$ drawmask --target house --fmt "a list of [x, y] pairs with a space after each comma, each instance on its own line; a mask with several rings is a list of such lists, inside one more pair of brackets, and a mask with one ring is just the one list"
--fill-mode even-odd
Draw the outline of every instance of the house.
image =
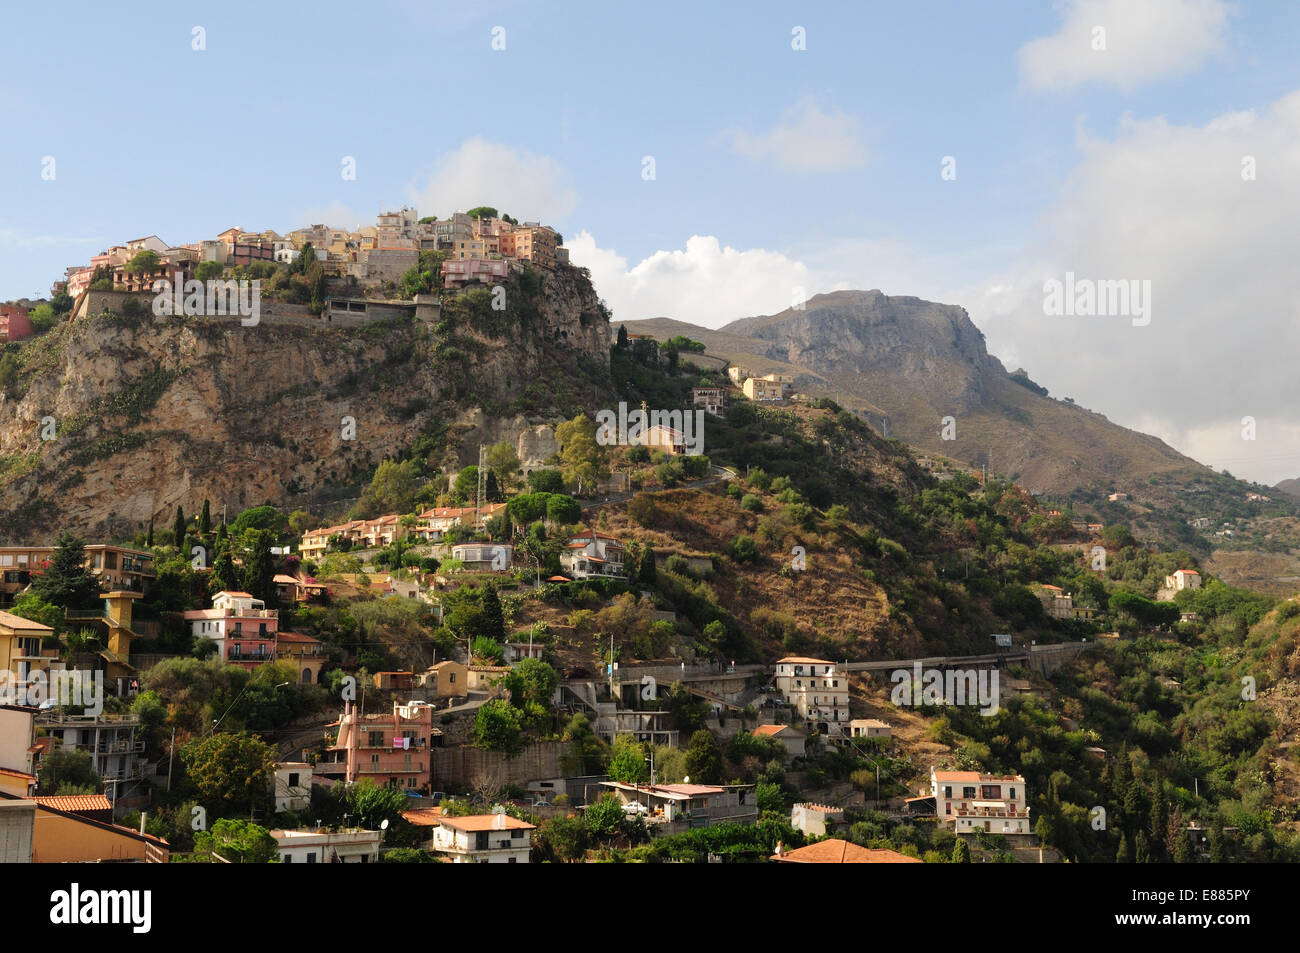
[[467, 571], [505, 571], [509, 569], [513, 560], [513, 546], [499, 543], [466, 543], [454, 545], [452, 549], [452, 558], [460, 560]]
[[[89, 544], [84, 547], [86, 567], [98, 577], [101, 591], [130, 591], [147, 595], [151, 591], [156, 578], [152, 554], [130, 548], [103, 544]], [[12, 596], [21, 591], [48, 562], [55, 549], [49, 546], [7, 546], [0, 549], [0, 597], [11, 601]]]
[[752, 733], [755, 737], [767, 737], [775, 739], [783, 744], [788, 758], [803, 757], [805, 753], [806, 735], [798, 729], [789, 725], [770, 724], [757, 726]]
[[854, 738], [873, 738], [892, 739], [892, 728], [890, 724], [878, 719], [854, 719], [849, 722], [850, 735]]
[[0, 799], [0, 864], [24, 864], [32, 862], [34, 828], [37, 806], [34, 801], [26, 799], [5, 799]]
[[445, 289], [458, 290], [473, 282], [478, 282], [486, 285], [502, 283], [509, 275], [510, 269], [509, 262], [480, 257], [476, 258], [471, 255], [464, 258], [448, 258], [442, 263], [441, 270]]
[[43, 640], [54, 636], [53, 628], [4, 611], [0, 609], [0, 671], [15, 673], [18, 679], [25, 681], [31, 672], [48, 669], [50, 660], [58, 657], [58, 651], [52, 649], [48, 655], [41, 649]]
[[669, 456], [683, 455], [687, 453], [687, 436], [683, 431], [660, 424], [655, 424], [646, 428], [641, 435], [642, 445], [652, 449], [658, 450]]
[[25, 307], [18, 305], [0, 305], [0, 341], [17, 341], [34, 334], [34, 328], [29, 317], [29, 310]]
[[275, 658], [278, 622], [278, 610], [265, 608], [265, 602], [241, 591], [221, 591], [212, 597], [212, 609], [185, 611], [183, 618], [190, 623], [193, 636], [210, 639], [216, 643], [218, 657], [230, 664], [236, 664], [250, 670]]
[[480, 528], [487, 519], [504, 511], [507, 503], [495, 503], [476, 508], [472, 506], [462, 507], [434, 507], [419, 514], [412, 534], [424, 541], [440, 541], [453, 526], [467, 525], [473, 528]]
[[726, 371], [728, 378], [732, 384], [739, 386], [743, 381], [751, 376], [750, 371], [746, 368], [737, 365], [733, 365], [728, 367]]
[[817, 730], [829, 736], [844, 736], [848, 734], [849, 712], [849, 690], [847, 676], [840, 674], [833, 663], [826, 660], [800, 657], [786, 657], [777, 661], [774, 683], [777, 690], [802, 718], [816, 725]]
[[1177, 591], [1188, 589], [1198, 589], [1201, 585], [1201, 576], [1196, 570], [1179, 569], [1165, 579], [1165, 588]]
[[350, 829], [337, 831], [311, 830], [289, 830], [277, 829], [269, 832], [277, 844], [281, 864], [297, 863], [301, 864], [326, 863], [377, 863], [379, 859], [379, 846], [384, 832], [377, 830]]
[[362, 714], [354, 703], [348, 701], [339, 722], [335, 723], [338, 733], [314, 768], [318, 775], [350, 782], [365, 777], [380, 785], [388, 783], [410, 790], [427, 789], [431, 780], [429, 749], [442, 732], [432, 726], [432, 706], [422, 702], [403, 703], [394, 701], [390, 712]]
[[1097, 609], [1073, 605], [1071, 594], [1065, 592], [1059, 587], [1051, 585], [1038, 585], [1034, 588], [1047, 616], [1054, 619], [1090, 619], [1096, 614]]
[[507, 642], [503, 644], [503, 657], [507, 665], [513, 666], [525, 658], [543, 659], [544, 646], [540, 643], [524, 642]]
[[303, 811], [310, 805], [312, 766], [304, 762], [277, 762], [272, 769], [272, 791], [275, 802], [275, 813]]
[[276, 587], [277, 597], [282, 604], [289, 605], [296, 605], [307, 598], [306, 590], [302, 581], [293, 576], [277, 572], [273, 577], [273, 583]]
[[560, 555], [561, 568], [575, 579], [596, 577], [623, 578], [627, 575], [624, 567], [625, 549], [619, 540], [612, 536], [592, 530], [584, 534], [571, 537]]
[[453, 660], [445, 660], [434, 665], [424, 673], [423, 684], [427, 690], [431, 690], [437, 700], [464, 698], [468, 691], [468, 670], [466, 666]]
[[843, 809], [827, 805], [811, 803], [797, 803], [792, 806], [791, 819], [791, 826], [811, 837], [824, 837], [827, 832], [827, 822], [834, 824], [843, 820]]
[[778, 850], [769, 860], [780, 863], [923, 863], [918, 859], [892, 850], [863, 848], [842, 839], [830, 838], [805, 847], [787, 851], [778, 843]]
[[514, 258], [523, 261], [528, 261], [548, 270], [554, 268], [556, 263], [556, 252], [559, 245], [559, 236], [553, 229], [535, 222], [526, 222], [522, 225], [513, 227], [511, 233], [513, 241]]
[[54, 749], [74, 749], [90, 753], [93, 769], [106, 781], [112, 781], [108, 793], [115, 807], [135, 806], [137, 796], [148, 803], [148, 766], [144, 757], [145, 741], [140, 716], [133, 714], [68, 714], [56, 708], [36, 715], [36, 724], [52, 741]]
[[511, 672], [510, 666], [480, 665], [469, 665], [467, 669], [467, 686], [470, 691], [498, 693], [504, 693], [504, 689], [499, 688], [500, 681]]
[[694, 387], [692, 391], [692, 404], [696, 407], [702, 407], [707, 413], [717, 416], [723, 416], [725, 409], [725, 391], [719, 387]]
[[[30, 850], [32, 863], [95, 863], [118, 862], [169, 863], [170, 849], [166, 840], [125, 827], [56, 806], [57, 802], [68, 800], [58, 798], [27, 800], [0, 793], [0, 818], [4, 818], [19, 805], [29, 805], [35, 809], [31, 821]], [[0, 857], [10, 852], [5, 837], [0, 836]], [[0, 819], [0, 830], [6, 822]]]
[[409, 671], [374, 672], [373, 679], [374, 687], [380, 690], [409, 692], [413, 685], [414, 673]]
[[755, 823], [758, 814], [753, 785], [708, 785], [685, 783], [676, 784], [636, 785], [615, 781], [603, 781], [600, 785], [611, 790], [623, 805], [634, 804], [642, 805], [638, 810], [650, 824], [680, 822], [687, 827], [700, 827], [723, 823]]
[[300, 684], [306, 685], [320, 682], [322, 671], [327, 660], [321, 640], [300, 633], [286, 632], [276, 632], [274, 648], [274, 657], [279, 660], [293, 662], [298, 672], [298, 680]]
[[1108, 500], [1112, 502], [1127, 501], [1129, 500], [1129, 494], [1124, 492], [1109, 493]]
[[447, 855], [453, 863], [529, 863], [531, 839], [535, 826], [504, 813], [441, 818], [439, 825], [433, 830], [433, 851]]
[[939, 821], [959, 834], [980, 831], [1001, 834], [1032, 834], [1024, 777], [1020, 776], [994, 776], [971, 771], [938, 771], [932, 768], [931, 788]]
[[35, 719], [38, 709], [34, 707], [8, 704], [0, 704], [0, 791], [22, 797], [30, 795], [35, 789], [41, 749], [37, 745]]

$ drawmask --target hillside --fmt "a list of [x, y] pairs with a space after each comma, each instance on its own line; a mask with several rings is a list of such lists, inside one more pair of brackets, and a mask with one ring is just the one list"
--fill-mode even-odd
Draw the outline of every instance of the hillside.
[[17, 372], [0, 384], [0, 543], [45, 540], [53, 530], [70, 527], [84, 534], [128, 539], [152, 519], [165, 526], [179, 504], [192, 513], [205, 498], [233, 513], [260, 502], [301, 507], [355, 494], [378, 462], [418, 446], [431, 465], [456, 469], [476, 456], [478, 443], [511, 437], [533, 424], [568, 416], [602, 389], [608, 391], [609, 331], [607, 318], [588, 279], [576, 268], [544, 274], [529, 272], [509, 285], [506, 311], [494, 312], [486, 289], [445, 300], [436, 323], [400, 317], [350, 329], [297, 327], [268, 320], [247, 329], [232, 319], [158, 317], [142, 306], [78, 318], [6, 352], [17, 356]]
[[[1010, 373], [987, 351], [983, 335], [960, 307], [867, 291], [842, 291], [813, 297], [803, 309], [737, 320], [715, 331], [666, 318], [627, 322], [628, 333], [648, 334], [662, 341], [679, 334], [707, 345], [703, 356], [723, 358], [758, 375], [774, 372], [793, 376], [797, 392], [828, 397], [865, 416], [880, 433], [977, 468], [983, 466], [1049, 498], [1095, 506], [1117, 491], [1130, 493], [1135, 527], [1149, 521], [1152, 534], [1203, 550], [1209, 545], [1186, 527], [1188, 521], [1205, 515], [1216, 521], [1253, 486], [1217, 473], [1152, 437], [1120, 426], [1069, 401], [1055, 399], [1021, 371]], [[955, 439], [942, 439], [943, 417], [955, 418]], [[1276, 516], [1294, 511], [1294, 501], [1284, 497]], [[1193, 486], [1204, 495], [1188, 499], [1187, 490]]]

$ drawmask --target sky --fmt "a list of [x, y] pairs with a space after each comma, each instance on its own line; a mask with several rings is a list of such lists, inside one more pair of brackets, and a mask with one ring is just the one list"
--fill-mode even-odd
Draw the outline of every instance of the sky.
[[[47, 295], [51, 282], [111, 244], [155, 233], [173, 245], [208, 238], [229, 227], [286, 231], [316, 222], [355, 227], [404, 204], [432, 216], [483, 204], [556, 227], [620, 321], [665, 315], [715, 328], [740, 317], [781, 312], [804, 296], [850, 287], [960, 304], [986, 336], [990, 352], [1058, 395], [1160, 438], [1207, 464], [1265, 484], [1300, 475], [1300, 421], [1295, 420], [1300, 255], [1300, 4], [1209, 0], [1065, 0], [1061, 2], [775, 3], [321, 3], [308, 7], [266, 4], [8, 5], [0, 13], [7, 62], [0, 76], [0, 300]], [[1081, 300], [1061, 315], [1048, 306], [1049, 281], [1076, 288], [1091, 282], [1135, 282], [1128, 310], [1116, 316]]]

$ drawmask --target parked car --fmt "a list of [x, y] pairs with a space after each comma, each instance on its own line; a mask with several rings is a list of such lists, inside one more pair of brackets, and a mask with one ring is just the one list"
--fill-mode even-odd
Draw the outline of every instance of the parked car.
[[648, 806], [639, 802], [629, 802], [623, 806], [624, 812], [630, 814], [648, 814], [649, 810]]

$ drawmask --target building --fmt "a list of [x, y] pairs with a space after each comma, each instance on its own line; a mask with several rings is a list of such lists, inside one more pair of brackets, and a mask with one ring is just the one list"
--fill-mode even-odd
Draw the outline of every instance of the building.
[[503, 645], [503, 653], [506, 664], [512, 666], [526, 658], [543, 659], [544, 646], [540, 643], [507, 641]]
[[723, 416], [725, 409], [725, 393], [723, 389], [718, 387], [694, 387], [692, 391], [692, 404], [696, 407], [702, 407], [707, 413], [717, 416]]
[[1072, 595], [1063, 591], [1060, 587], [1049, 585], [1040, 585], [1035, 588], [1036, 594], [1043, 606], [1045, 614], [1054, 619], [1070, 619], [1074, 618], [1089, 619], [1096, 613], [1095, 609], [1073, 605]]
[[428, 789], [431, 779], [429, 750], [435, 737], [440, 737], [442, 732], [432, 727], [432, 706], [423, 702], [393, 703], [391, 712], [361, 714], [356, 705], [349, 701], [337, 726], [338, 733], [315, 768], [318, 775], [350, 782], [366, 776], [379, 785], [393, 784], [409, 790]]
[[736, 365], [732, 365], [728, 367], [726, 372], [729, 380], [735, 385], [739, 386], [745, 380], [751, 376], [750, 371], [746, 368]]
[[433, 831], [433, 850], [450, 858], [453, 863], [529, 863], [532, 831], [536, 829], [534, 825], [503, 813], [496, 814], [441, 817], [439, 825]]
[[[26, 809], [31, 816], [30, 859], [32, 863], [94, 863], [120, 862], [168, 863], [171, 851], [166, 840], [119, 825], [93, 818], [76, 810], [66, 810], [68, 798], [20, 799], [8, 794], [0, 794], [0, 826], [4, 825], [4, 817], [18, 805], [31, 805]], [[0, 856], [7, 852], [5, 836], [0, 836]]]
[[277, 844], [281, 864], [347, 863], [377, 863], [379, 859], [379, 848], [383, 831], [354, 829], [336, 831], [312, 830], [289, 830], [277, 829], [269, 832]]
[[292, 662], [298, 670], [298, 681], [304, 685], [321, 682], [321, 673], [327, 660], [322, 641], [304, 634], [280, 631], [275, 634], [274, 658], [279, 660]]
[[272, 772], [272, 791], [275, 802], [275, 813], [294, 812], [306, 809], [310, 805], [312, 765], [304, 762], [276, 762]]
[[0, 864], [32, 863], [34, 830], [37, 805], [33, 800], [0, 798]]
[[34, 707], [8, 704], [0, 704], [0, 792], [25, 797], [34, 793], [42, 748], [37, 745], [35, 719], [38, 709]]
[[1125, 492], [1116, 492], [1108, 495], [1108, 500], [1112, 502], [1129, 501], [1129, 494]]
[[1196, 570], [1179, 569], [1165, 579], [1165, 588], [1177, 591], [1185, 589], [1198, 589], [1201, 585], [1201, 576]]
[[184, 619], [190, 623], [193, 635], [213, 640], [217, 645], [217, 656], [230, 664], [237, 664], [250, 670], [275, 658], [278, 621], [278, 610], [266, 608], [263, 600], [256, 599], [250, 593], [221, 591], [212, 597], [212, 609], [185, 611]]
[[[152, 553], [112, 545], [90, 544], [84, 547], [86, 567], [98, 577], [101, 590], [125, 590], [146, 595], [151, 592], [156, 578]], [[54, 552], [52, 546], [0, 546], [0, 600], [0, 604], [11, 605], [13, 600], [48, 563]]]
[[531, 262], [545, 269], [554, 269], [556, 262], [556, 250], [559, 246], [559, 236], [553, 229], [535, 222], [527, 222], [522, 225], [513, 227], [511, 233], [513, 244], [513, 257], [519, 260]]
[[347, 544], [352, 548], [368, 549], [385, 547], [406, 536], [408, 531], [402, 523], [400, 514], [390, 514], [368, 520], [353, 520], [342, 524], [310, 530], [303, 535], [299, 548], [302, 559], [316, 559], [325, 554], [329, 546], [336, 540]]
[[442, 263], [441, 270], [445, 289], [457, 290], [475, 281], [486, 285], [500, 283], [509, 276], [510, 268], [508, 261], [496, 259], [465, 257], [467, 258], [448, 258]]
[[53, 638], [54, 630], [50, 627], [0, 610], [0, 671], [12, 672], [21, 680], [26, 680], [31, 672], [47, 669], [51, 659], [59, 657], [57, 650], [51, 650], [49, 655], [44, 653], [41, 646], [44, 639]]
[[560, 554], [561, 569], [575, 579], [596, 577], [615, 578], [625, 578], [625, 548], [615, 537], [593, 530], [581, 535], [572, 537]]
[[806, 737], [802, 731], [789, 725], [770, 724], [757, 726], [752, 733], [755, 737], [768, 737], [773, 738], [782, 743], [786, 750], [787, 758], [804, 757]]
[[437, 700], [463, 698], [468, 694], [468, 670], [466, 666], [453, 660], [445, 660], [434, 665], [423, 674], [423, 685]]
[[780, 384], [759, 378], [750, 377], [744, 380], [742, 387], [742, 391], [747, 398], [754, 401], [770, 401], [782, 399], [782, 388]]
[[603, 781], [600, 786], [609, 788], [623, 805], [641, 805], [636, 810], [645, 817], [648, 824], [677, 824], [687, 827], [702, 827], [722, 823], [756, 823], [758, 814], [753, 785], [730, 785], [722, 786], [685, 783], [675, 784], [636, 785], [615, 781]]
[[18, 305], [0, 305], [0, 341], [17, 341], [29, 336], [35, 332], [29, 317], [29, 311], [26, 307]]
[[492, 665], [469, 665], [467, 669], [467, 686], [470, 691], [505, 694], [505, 690], [498, 685], [502, 679], [510, 674], [512, 668], [507, 665], [498, 666]]
[[476, 543], [455, 544], [451, 549], [452, 558], [462, 561], [466, 570], [477, 571], [505, 571], [509, 569], [513, 560], [513, 546], [499, 543]]
[[863, 848], [842, 839], [830, 838], [805, 847], [787, 851], [779, 843], [777, 852], [769, 860], [780, 863], [830, 863], [834, 864], [855, 863], [922, 863], [923, 861], [892, 850]]
[[959, 834], [980, 831], [999, 834], [1032, 834], [1024, 777], [1020, 776], [993, 776], [970, 771], [937, 771], [932, 768], [931, 791], [935, 800], [935, 810], [940, 822]]
[[791, 826], [808, 836], [821, 837], [826, 836], [828, 823], [832, 826], [843, 820], [843, 809], [828, 805], [811, 803], [797, 803], [792, 806], [791, 819]]
[[671, 456], [687, 454], [687, 435], [681, 430], [660, 424], [654, 424], [643, 431], [641, 439], [643, 445], [653, 450], [658, 450], [667, 455]]
[[132, 714], [67, 714], [56, 708], [36, 715], [36, 724], [52, 741], [52, 750], [75, 749], [89, 753], [95, 770], [109, 785], [108, 794], [115, 807], [136, 806], [136, 798], [144, 798], [144, 804], [148, 803], [147, 763], [144, 758], [145, 742], [140, 717]]
[[817, 730], [829, 736], [846, 736], [849, 731], [849, 690], [847, 676], [840, 674], [833, 663], [826, 660], [797, 657], [786, 657], [777, 662], [774, 682], [776, 689], [804, 720], [816, 725]]
[[477, 528], [489, 518], [505, 510], [507, 503], [494, 503], [478, 507], [434, 507], [419, 513], [412, 533], [418, 539], [435, 542], [442, 540], [448, 531], [457, 526], [466, 525]]
[[854, 719], [849, 722], [850, 736], [854, 738], [880, 738], [888, 740], [892, 738], [892, 727], [887, 723], [877, 719]]

